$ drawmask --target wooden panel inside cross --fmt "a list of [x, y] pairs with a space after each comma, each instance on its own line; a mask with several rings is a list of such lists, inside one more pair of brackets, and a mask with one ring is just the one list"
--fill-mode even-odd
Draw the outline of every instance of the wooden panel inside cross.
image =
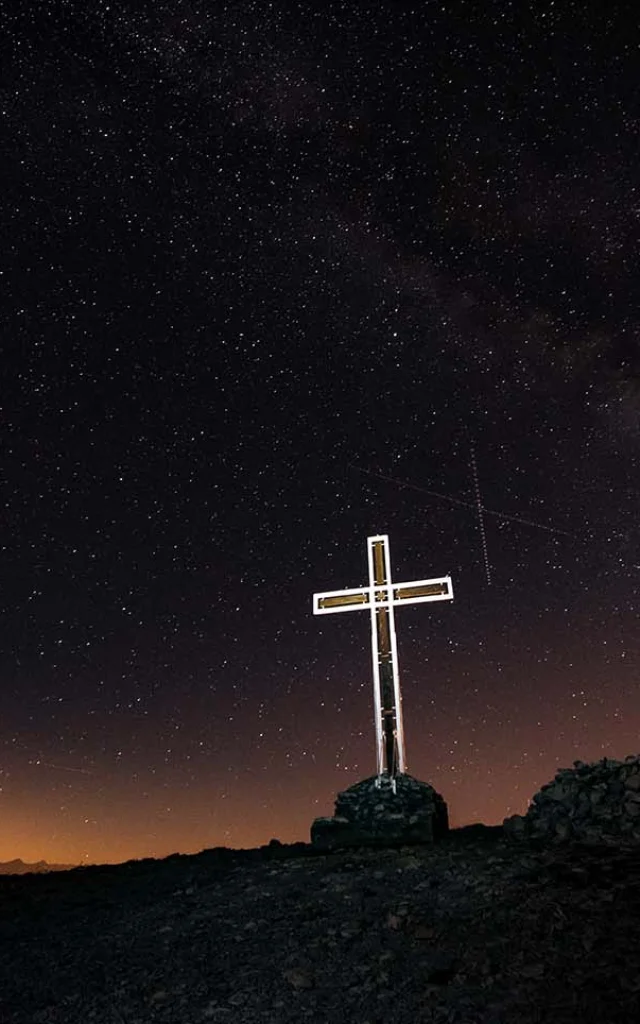
[[378, 779], [385, 773], [392, 779], [406, 771], [402, 709], [395, 628], [394, 607], [398, 605], [447, 600], [453, 599], [452, 581], [449, 576], [398, 584], [392, 582], [390, 564], [389, 539], [386, 534], [367, 538], [369, 573], [369, 586], [315, 594], [313, 600], [314, 614], [328, 614], [369, 608], [371, 619], [371, 630], [377, 763]]

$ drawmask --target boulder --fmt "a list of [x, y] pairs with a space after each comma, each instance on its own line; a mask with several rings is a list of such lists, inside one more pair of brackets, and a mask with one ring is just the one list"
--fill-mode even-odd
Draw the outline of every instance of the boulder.
[[448, 815], [446, 803], [433, 787], [406, 774], [397, 775], [394, 787], [390, 778], [385, 774], [380, 778], [373, 776], [355, 784], [337, 795], [334, 817], [316, 818], [311, 827], [311, 841], [314, 846], [327, 849], [348, 846], [372, 846], [399, 845], [405, 843], [433, 843], [448, 833]]
[[503, 828], [507, 837], [514, 840], [542, 839], [556, 844], [571, 840], [594, 845], [618, 843], [622, 840], [640, 844], [640, 755], [628, 755], [623, 762], [606, 758], [594, 763], [575, 761], [572, 768], [559, 770], [554, 779], [545, 785], [534, 796], [525, 815], [514, 815], [504, 819]]

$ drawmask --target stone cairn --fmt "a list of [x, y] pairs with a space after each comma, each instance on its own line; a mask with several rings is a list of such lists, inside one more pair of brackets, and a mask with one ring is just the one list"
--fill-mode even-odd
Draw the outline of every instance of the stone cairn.
[[545, 785], [534, 796], [525, 816], [515, 815], [504, 819], [503, 828], [508, 838], [516, 840], [540, 839], [556, 843], [573, 840], [591, 844], [611, 844], [622, 841], [640, 842], [640, 755], [628, 755], [623, 762], [605, 758], [595, 763], [574, 762], [574, 768], [559, 770], [553, 781]]
[[383, 774], [378, 787], [378, 776], [373, 776], [355, 784], [337, 795], [334, 817], [316, 818], [311, 827], [311, 841], [314, 846], [327, 849], [346, 846], [400, 845], [404, 843], [433, 843], [448, 833], [448, 813], [445, 801], [431, 786], [403, 773], [396, 777], [395, 793], [388, 775]]

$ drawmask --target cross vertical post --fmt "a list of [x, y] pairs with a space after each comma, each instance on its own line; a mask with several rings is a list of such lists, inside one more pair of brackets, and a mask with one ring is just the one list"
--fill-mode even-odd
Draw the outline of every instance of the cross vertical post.
[[371, 629], [377, 759], [377, 772], [380, 777], [386, 768], [390, 777], [405, 772], [404, 739], [401, 698], [397, 665], [397, 654], [394, 613], [390, 580], [389, 547], [387, 538], [381, 537], [368, 538], [368, 551], [370, 586], [373, 592], [371, 604]]
[[385, 774], [389, 777], [395, 790], [395, 778], [406, 771], [402, 702], [399, 677], [394, 608], [397, 605], [453, 599], [452, 582], [450, 576], [399, 584], [392, 583], [388, 535], [377, 535], [367, 538], [368, 554], [369, 586], [314, 594], [314, 614], [327, 614], [368, 608], [370, 612], [374, 697], [374, 712], [378, 785]]

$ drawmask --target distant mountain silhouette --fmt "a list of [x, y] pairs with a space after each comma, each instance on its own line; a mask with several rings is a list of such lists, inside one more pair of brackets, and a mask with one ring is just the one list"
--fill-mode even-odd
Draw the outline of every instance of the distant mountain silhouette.
[[6, 862], [0, 862], [0, 875], [35, 873], [43, 873], [55, 871], [61, 871], [70, 870], [78, 865], [58, 864], [49, 864], [45, 861], [41, 861], [34, 863], [25, 863], [19, 858]]

